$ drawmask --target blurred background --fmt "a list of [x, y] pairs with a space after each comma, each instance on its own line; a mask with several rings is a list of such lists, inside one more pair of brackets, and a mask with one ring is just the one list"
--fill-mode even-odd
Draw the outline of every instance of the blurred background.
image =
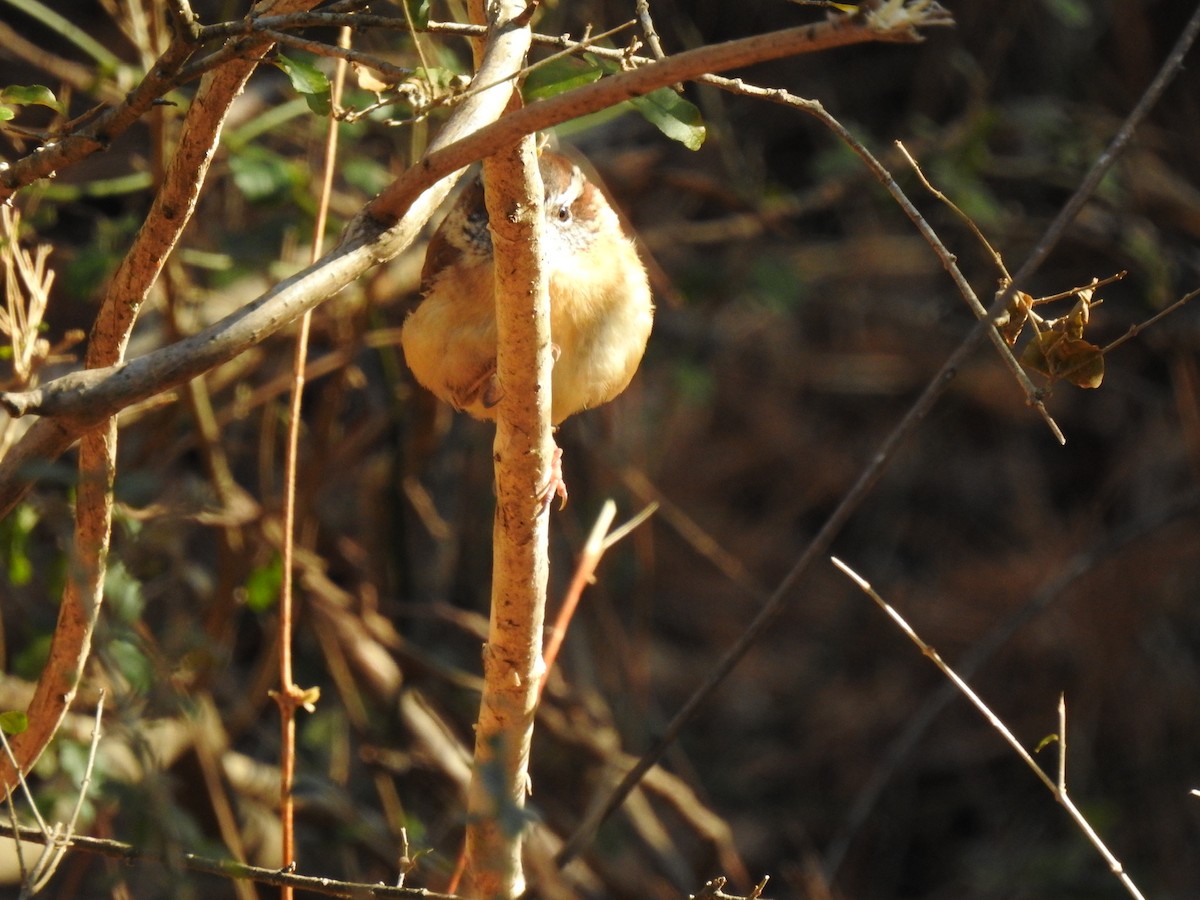
[[[563, 128], [557, 138], [588, 158], [638, 238], [655, 286], [657, 321], [640, 375], [616, 402], [567, 420], [559, 434], [571, 503], [552, 513], [551, 613], [556, 611], [591, 523], [608, 497], [625, 520], [655, 501], [656, 515], [608, 552], [573, 624], [541, 710], [533, 753], [531, 888], [540, 897], [679, 898], [720, 874], [739, 895], [770, 874], [767, 896], [825, 898], [1015, 898], [1128, 896], [1060, 807], [996, 734], [866, 596], [822, 558], [789, 593], [783, 612], [688, 726], [656, 772], [563, 874], [547, 862], [554, 848], [712, 671], [975, 321], [936, 256], [860, 161], [812, 116], [760, 100], [687, 85], [708, 129], [704, 147], [690, 152], [631, 111]], [[1046, 404], [1067, 438], [1060, 447], [989, 346], [982, 343], [834, 542], [833, 551], [876, 587], [973, 686], [1030, 751], [1057, 730], [1060, 693], [1068, 708], [1069, 783], [1075, 800], [1148, 897], [1192, 897], [1200, 884], [1200, 774], [1200, 493], [1200, 310], [1187, 305], [1111, 353], [1098, 390], [1055, 383]], [[316, 311], [300, 476], [298, 683], [323, 689], [316, 712], [300, 720], [300, 872], [395, 883], [402, 827], [417, 865], [406, 883], [441, 890], [458, 854], [490, 577], [492, 426], [450, 413], [410, 381], [397, 332], [415, 297], [422, 250], [417, 247]], [[280, 488], [291, 341], [283, 335], [214, 372], [175, 402], [146, 404], [124, 418], [108, 604], [77, 714], [40, 765], [35, 789], [51, 813], [74, 797], [97, 687], [110, 689], [109, 723], [82, 830], [158, 851], [273, 860], [278, 729], [273, 701]], [[947, 4], [958, 24], [917, 44], [854, 46], [735, 73], [817, 101], [881, 158], [943, 239], [986, 305], [1001, 273], [961, 220], [925, 192], [891, 146], [898, 138], [1015, 272], [1153, 78], [1194, 8], [1181, 0], [1022, 0]], [[306, 261], [322, 125], [277, 70], [264, 69], [239, 103], [196, 219], [135, 339], [135, 356], [243, 305]], [[1200, 284], [1200, 71], [1196, 52], [1026, 290], [1048, 296], [1127, 270], [1099, 295], [1086, 338], [1102, 347]], [[100, 153], [17, 196], [31, 241], [53, 245], [48, 338], [89, 326], [102, 286], [147, 210], [162, 151], [178, 131], [179, 109], [168, 108]], [[0, 529], [4, 708], [22, 708], [46, 655], [71, 532], [72, 458], [60, 459]], [[49, 4], [110, 49], [121, 65], [111, 71], [59, 28], [1, 6], [0, 84], [47, 84], [79, 114], [153, 60], [155, 10], [113, 2]], [[330, 237], [414, 157], [443, 115], [412, 126], [395, 104], [345, 124]], [[650, 8], [667, 52], [794, 25], [825, 13], [780, 1], [654, 0]], [[75, 853], [49, 887], [48, 896], [198, 896], [231, 887], [151, 865], [128, 867]], [[555, 35], [632, 19], [633, 3], [597, 2], [544, 4], [534, 28]], [[366, 29], [354, 47], [411, 66], [412, 39], [399, 30]], [[438, 66], [465, 72], [470, 50], [460, 38], [422, 39]], [[241, 3], [196, 4], [205, 23], [242, 16]], [[37, 145], [11, 128], [0, 133], [9, 159]], [[355, 85], [346, 102], [363, 110], [375, 97]], [[1036, 755], [1054, 773], [1057, 744]]]

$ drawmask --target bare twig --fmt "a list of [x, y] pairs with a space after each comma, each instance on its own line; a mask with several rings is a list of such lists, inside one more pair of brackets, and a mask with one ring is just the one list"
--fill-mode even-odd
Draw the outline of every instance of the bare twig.
[[1112, 872], [1132, 896], [1141, 900], [1143, 896], [1125, 871], [1122, 865], [1106, 846], [1068, 795], [1065, 783], [1066, 749], [1065, 699], [1060, 698], [1059, 710], [1060, 730], [1057, 736], [1059, 743], [1059, 765], [1057, 781], [1046, 774], [1016, 737], [959, 675], [941, 658], [937, 651], [923, 640], [899, 613], [878, 594], [867, 581], [835, 556], [831, 561], [882, 609], [892, 620], [976, 708], [1050, 791], [1101, 855]]
[[[294, 799], [296, 713], [299, 708], [312, 709], [318, 695], [315, 689], [306, 691], [295, 683], [292, 664], [294, 601], [293, 589], [296, 494], [302, 402], [311, 318], [311, 309], [302, 314], [294, 348], [292, 382], [283, 483], [281, 578], [278, 624], [280, 687], [273, 695], [280, 711], [281, 739], [280, 788], [281, 858], [285, 867], [295, 866]], [[338, 121], [331, 115], [326, 126], [323, 169], [319, 192], [310, 252], [311, 262], [321, 257], [338, 147]], [[332, 108], [338, 108], [345, 79], [347, 59], [343, 57], [338, 60], [331, 89]], [[339, 46], [348, 50], [350, 29], [342, 28], [339, 33]], [[290, 900], [293, 891], [289, 885], [281, 889], [282, 900]]]
[[309, 52], [315, 55], [334, 58], [340, 62], [351, 62], [378, 70], [389, 77], [399, 80], [410, 77], [413, 73], [412, 69], [391, 64], [375, 55], [355, 50], [350, 47], [297, 37], [287, 32], [266, 28], [254, 30], [280, 44]]
[[[343, 881], [326, 877], [307, 876], [279, 870], [249, 865], [230, 860], [215, 859], [187, 853], [165, 857], [146, 852], [130, 844], [113, 840], [74, 835], [67, 842], [68, 848], [127, 862], [150, 863], [171, 870], [181, 867], [186, 871], [273, 886], [287, 886], [310, 893], [333, 897], [356, 898], [370, 897], [393, 898], [410, 898], [414, 900], [463, 900], [458, 895], [433, 891], [425, 889]], [[0, 823], [0, 836], [26, 842], [44, 844], [53, 839], [35, 828], [18, 827]]]
[[70, 819], [64, 826], [56, 825], [51, 835], [53, 840], [45, 845], [44, 851], [32, 868], [27, 880], [23, 882], [22, 899], [40, 892], [53, 876], [66, 852], [72, 838], [90, 786], [101, 736], [105, 691], [101, 689], [98, 695], [91, 740], [86, 764]]
[[[985, 327], [985, 333], [1002, 360], [1024, 392], [1029, 403], [1034, 406], [1061, 445], [1066, 441], [1061, 430], [1046, 409], [1041, 397], [1042, 392], [1033, 384], [996, 327], [988, 310], [979, 300], [958, 267], [955, 258], [913, 205], [902, 193], [888, 172], [885, 185], [916, 225], [952, 277], [974, 315]], [[896, 146], [927, 189], [968, 222], [974, 234], [991, 254], [1000, 269], [1006, 285], [1012, 281], [1001, 258], [979, 230], [944, 194], [929, 182], [920, 167], [901, 142], [897, 141]]]
[[660, 38], [655, 27], [650, 13], [649, 0], [637, 0], [635, 8], [637, 17], [648, 46], [656, 59], [663, 59], [665, 55]]
[[764, 876], [745, 897], [726, 893], [724, 889], [728, 880], [723, 876], [719, 876], [705, 883], [699, 892], [689, 896], [689, 900], [741, 900], [759, 900], [771, 876]]
[[[0, 744], [8, 761], [18, 773], [18, 784], [23, 795], [38, 826], [39, 832], [44, 835], [50, 835], [50, 829], [41, 814], [25, 779], [25, 772], [18, 762], [13, 752], [12, 747], [3, 729], [0, 727]], [[15, 815], [10, 805], [10, 813], [15, 820]], [[11, 790], [6, 797], [11, 801]]]
[[1184, 295], [1168, 306], [1144, 321], [1133, 325], [1122, 335], [1111, 342], [1103, 348], [1102, 353], [1106, 355], [1133, 338], [1162, 319], [1178, 310], [1200, 294], [1200, 287]]
[[15, 840], [14, 845], [21, 875], [21, 896], [22, 900], [39, 892], [54, 874], [70, 843], [90, 785], [100, 738], [105, 693], [103, 689], [99, 691], [88, 757], [70, 819], [65, 825], [57, 823], [51, 828], [43, 818], [29, 790], [27, 781], [17, 765], [12, 749], [2, 729], [0, 729], [0, 741], [6, 757], [18, 770], [18, 783], [38, 825], [38, 829], [22, 829], [17, 824], [12, 792], [8, 793], [6, 800], [10, 816], [9, 831], [15, 833], [27, 830], [39, 836], [43, 851], [31, 867], [26, 864], [22, 840]]

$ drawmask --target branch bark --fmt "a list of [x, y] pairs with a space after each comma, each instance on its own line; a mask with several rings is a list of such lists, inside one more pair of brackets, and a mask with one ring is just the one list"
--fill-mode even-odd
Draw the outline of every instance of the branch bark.
[[[497, 503], [493, 536], [493, 575], [489, 637], [483, 653], [485, 683], [476, 730], [475, 762], [468, 802], [467, 858], [472, 897], [511, 898], [524, 892], [521, 853], [529, 758], [542, 664], [541, 648], [548, 576], [548, 504], [539, 495], [548, 482], [553, 445], [550, 423], [551, 365], [548, 286], [541, 262], [542, 184], [532, 135], [517, 146], [484, 160], [484, 182], [493, 245], [498, 342], [497, 377], [505, 389], [499, 403], [494, 451]], [[523, 2], [509, 3], [510, 14], [520, 14]]]

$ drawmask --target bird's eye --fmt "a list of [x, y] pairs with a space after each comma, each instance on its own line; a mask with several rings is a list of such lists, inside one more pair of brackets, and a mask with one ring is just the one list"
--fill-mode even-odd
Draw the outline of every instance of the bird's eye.
[[572, 217], [570, 205], [564, 204], [558, 207], [557, 212], [557, 217], [559, 221], [565, 223], [570, 221]]

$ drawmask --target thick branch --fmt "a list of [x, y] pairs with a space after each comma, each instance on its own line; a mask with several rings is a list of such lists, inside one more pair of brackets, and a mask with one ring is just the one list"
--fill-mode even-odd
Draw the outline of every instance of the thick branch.
[[550, 425], [551, 361], [548, 288], [541, 258], [542, 187], [532, 135], [515, 148], [484, 160], [484, 182], [494, 250], [498, 342], [497, 379], [505, 387], [498, 408], [494, 453], [497, 505], [493, 537], [493, 579], [489, 636], [484, 652], [485, 683], [476, 730], [475, 765], [469, 798], [467, 844], [473, 896], [505, 898], [523, 893], [520, 829], [514, 830], [512, 812], [524, 809], [530, 748], [541, 672], [541, 649], [548, 574], [548, 505], [539, 494], [550, 478], [550, 461], [554, 450]]

